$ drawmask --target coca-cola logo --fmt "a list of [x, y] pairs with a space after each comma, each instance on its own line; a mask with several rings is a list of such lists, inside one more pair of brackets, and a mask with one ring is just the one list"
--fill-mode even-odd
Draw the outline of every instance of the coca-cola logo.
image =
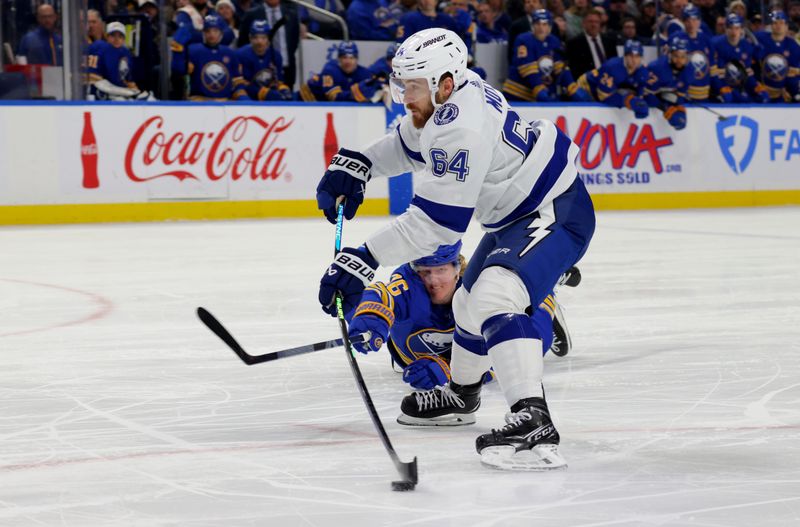
[[[657, 138], [651, 124], [645, 124], [640, 127], [636, 124], [629, 124], [624, 134], [618, 132], [615, 124], [600, 125], [583, 118], [573, 139], [581, 148], [578, 160], [584, 170], [594, 170], [609, 156], [613, 168], [618, 171], [624, 165], [630, 168], [636, 167], [640, 156], [644, 154], [648, 155], [654, 171], [661, 174], [664, 169], [659, 150], [674, 144], [670, 136]], [[565, 117], [559, 116], [556, 123], [562, 130], [569, 135]]]
[[231, 119], [218, 131], [167, 131], [164, 117], [157, 115], [148, 119], [138, 128], [129, 141], [125, 156], [125, 169], [127, 177], [136, 182], [143, 182], [165, 177], [173, 177], [180, 180], [205, 178], [213, 182], [228, 177], [234, 181], [244, 178], [252, 180], [274, 180], [280, 178], [286, 167], [284, 160], [287, 149], [276, 145], [280, 135], [292, 126], [294, 119], [288, 121], [281, 116], [270, 122], [255, 116], [238, 116]]

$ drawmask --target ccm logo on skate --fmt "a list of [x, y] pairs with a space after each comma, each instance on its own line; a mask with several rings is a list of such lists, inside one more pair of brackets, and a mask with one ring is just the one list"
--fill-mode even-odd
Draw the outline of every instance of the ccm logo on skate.
[[358, 179], [368, 179], [369, 168], [364, 164], [350, 158], [338, 155], [337, 155], [332, 158], [330, 168], [335, 167], [339, 167], [351, 173], [355, 178], [360, 174], [364, 176]]

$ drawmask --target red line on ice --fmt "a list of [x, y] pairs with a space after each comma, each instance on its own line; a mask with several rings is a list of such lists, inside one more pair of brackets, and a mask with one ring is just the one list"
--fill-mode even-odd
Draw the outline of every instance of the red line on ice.
[[65, 322], [42, 327], [23, 330], [0, 333], [0, 337], [27, 334], [51, 330], [58, 328], [74, 326], [90, 322], [107, 316], [113, 308], [113, 303], [108, 299], [102, 296], [92, 293], [68, 287], [57, 285], [23, 280], [0, 278], [0, 280], [4, 281], [50, 288], [77, 294], [90, 298], [98, 307], [93, 313], [81, 318]]

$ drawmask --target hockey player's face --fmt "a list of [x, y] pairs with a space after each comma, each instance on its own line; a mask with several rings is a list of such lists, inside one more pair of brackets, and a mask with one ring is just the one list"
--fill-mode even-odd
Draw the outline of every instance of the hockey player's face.
[[429, 295], [432, 304], [438, 305], [447, 304], [451, 302], [456, 289], [458, 277], [458, 268], [452, 264], [446, 264], [441, 266], [429, 267], [417, 267], [416, 271], [423, 282]]
[[261, 55], [265, 52], [269, 43], [268, 36], [261, 34], [251, 35], [250, 40], [252, 47], [256, 54]]
[[736, 43], [741, 39], [742, 33], [742, 27], [737, 25], [727, 26], [725, 31], [729, 41]]
[[628, 54], [624, 56], [624, 62], [625, 66], [628, 71], [632, 72], [639, 68], [641, 64], [642, 60], [641, 56], [637, 54]]
[[786, 22], [783, 20], [775, 20], [771, 25], [771, 29], [773, 37], [778, 40], [782, 39], [786, 36], [788, 27]]
[[688, 60], [688, 56], [686, 51], [672, 51], [670, 54], [670, 60], [673, 66], [674, 66], [678, 69], [683, 69], [686, 65]]
[[341, 69], [347, 74], [349, 74], [356, 70], [358, 64], [358, 60], [355, 56], [351, 55], [346, 55], [339, 57], [339, 64]]
[[538, 21], [534, 23], [533, 30], [535, 37], [540, 40], [544, 40], [550, 35], [551, 31], [551, 27], [549, 23], [545, 21]]
[[685, 29], [687, 33], [694, 35], [699, 31], [700, 27], [700, 19], [693, 17], [689, 17], [684, 20]]
[[219, 44], [222, 38], [222, 33], [219, 29], [215, 28], [211, 28], [203, 30], [204, 39], [205, 43], [210, 46], [215, 46]]

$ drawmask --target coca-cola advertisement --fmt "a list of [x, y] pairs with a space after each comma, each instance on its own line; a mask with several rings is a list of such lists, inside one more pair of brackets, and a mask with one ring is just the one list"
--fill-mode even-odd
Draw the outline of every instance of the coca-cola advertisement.
[[[62, 188], [71, 194], [78, 193], [87, 201], [94, 201], [94, 196], [102, 196], [102, 200], [161, 199], [304, 200], [314, 199], [316, 185], [339, 145], [356, 147], [380, 136], [383, 132], [384, 111], [380, 108], [334, 108], [291, 106], [153, 106], [131, 107], [99, 106], [83, 108], [78, 119], [62, 122], [60, 151], [63, 161], [73, 165], [78, 160], [80, 178], [70, 174], [61, 179]], [[387, 194], [384, 184], [370, 187], [371, 197], [385, 198]]]

